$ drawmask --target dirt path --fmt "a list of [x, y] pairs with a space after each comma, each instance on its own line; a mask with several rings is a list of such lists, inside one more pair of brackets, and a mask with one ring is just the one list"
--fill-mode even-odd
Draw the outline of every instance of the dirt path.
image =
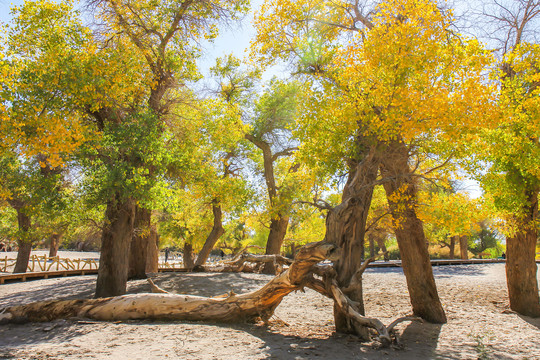
[[[190, 359], [446, 359], [540, 359], [540, 319], [521, 317], [507, 311], [506, 289], [503, 264], [444, 266], [434, 268], [438, 289], [449, 319], [446, 325], [405, 323], [398, 326], [405, 349], [377, 349], [376, 343], [362, 344], [352, 337], [334, 333], [331, 301], [310, 290], [289, 295], [278, 308], [270, 327], [245, 324], [208, 324], [202, 323], [134, 321], [118, 323], [59, 321], [50, 323], [0, 326], [0, 358], [33, 359], [161, 359], [165, 358]], [[381, 318], [385, 323], [410, 312], [405, 280], [400, 268], [368, 269], [364, 277], [366, 308], [368, 315]], [[201, 273], [183, 274], [166, 273], [156, 276], [156, 284], [170, 291], [210, 296], [224, 293], [230, 290], [240, 293], [258, 288], [270, 278], [266, 275]], [[96, 276], [72, 277], [0, 285], [0, 307], [46, 299], [82, 297], [92, 297]], [[129, 292], [141, 292], [149, 290], [144, 281], [129, 282]]]

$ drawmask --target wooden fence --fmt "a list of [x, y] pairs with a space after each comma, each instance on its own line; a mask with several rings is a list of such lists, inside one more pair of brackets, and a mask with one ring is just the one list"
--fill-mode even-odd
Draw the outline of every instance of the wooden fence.
[[[98, 269], [98, 259], [72, 259], [56, 257], [49, 257], [45, 255], [40, 256], [36, 255], [31, 255], [28, 266], [27, 271], [34, 272], [38, 272], [68, 270], [94, 270]], [[3, 259], [0, 259], [0, 272], [12, 272], [17, 259], [9, 258], [7, 256]]]

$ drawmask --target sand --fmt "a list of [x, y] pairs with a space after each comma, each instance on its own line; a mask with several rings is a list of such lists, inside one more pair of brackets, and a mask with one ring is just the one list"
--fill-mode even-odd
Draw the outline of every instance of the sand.
[[[439, 293], [448, 317], [448, 323], [443, 325], [415, 323], [402, 323], [398, 327], [404, 349], [389, 348], [380, 349], [377, 342], [361, 343], [355, 337], [334, 333], [331, 301], [310, 290], [290, 294], [277, 309], [270, 326], [247, 324], [220, 324], [185, 322], [132, 321], [113, 323], [68, 320], [20, 325], [14, 324], [0, 326], [0, 359], [252, 359], [540, 359], [540, 320], [517, 315], [509, 311], [503, 264], [444, 266], [434, 268]], [[369, 316], [378, 317], [385, 323], [411, 312], [404, 276], [400, 268], [368, 269], [364, 277], [366, 311]], [[254, 290], [266, 282], [272, 277], [258, 274], [178, 273], [163, 273], [155, 276], [156, 284], [172, 292], [210, 296], [221, 294], [232, 289], [237, 293]], [[0, 307], [48, 299], [80, 298], [91, 297], [95, 286], [96, 276], [79, 276], [0, 285]], [[127, 290], [131, 293], [149, 291], [145, 281], [131, 281]]]

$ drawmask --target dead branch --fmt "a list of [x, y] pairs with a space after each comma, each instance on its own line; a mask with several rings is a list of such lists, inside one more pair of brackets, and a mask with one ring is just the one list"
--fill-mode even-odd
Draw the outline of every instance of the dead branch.
[[225, 262], [226, 264], [235, 266], [239, 266], [246, 262], [261, 263], [273, 262], [282, 264], [287, 265], [291, 265], [293, 262], [293, 260], [277, 254], [271, 255], [259, 255], [247, 253], [243, 253], [235, 260], [229, 262]]
[[155, 284], [151, 278], [148, 278], [147, 281], [150, 285], [152, 294], [153, 293], [170, 293], [160, 288], [156, 285]]

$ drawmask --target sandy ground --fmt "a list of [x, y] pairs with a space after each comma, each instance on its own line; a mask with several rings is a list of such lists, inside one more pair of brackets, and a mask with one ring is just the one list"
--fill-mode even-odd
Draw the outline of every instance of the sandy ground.
[[[405, 349], [379, 349], [376, 342], [360, 344], [355, 337], [334, 333], [331, 301], [310, 290], [289, 295], [278, 308], [270, 326], [243, 324], [218, 324], [183, 322], [132, 321], [113, 323], [68, 321], [63, 320], [48, 323], [0, 326], [0, 359], [190, 359], [493, 359], [540, 359], [540, 320], [520, 316], [508, 311], [503, 264], [438, 266], [434, 270], [440, 295], [448, 317], [448, 323], [443, 325], [404, 323], [397, 326]], [[368, 269], [364, 277], [366, 310], [368, 315], [380, 318], [385, 324], [393, 319], [411, 313], [404, 276], [400, 268], [382, 269]], [[269, 276], [256, 274], [178, 273], [165, 273], [156, 276], [156, 284], [172, 292], [205, 295], [219, 295], [231, 289], [238, 293], [256, 289], [269, 280]], [[91, 297], [95, 284], [96, 276], [79, 276], [0, 285], [0, 307], [47, 299]], [[129, 293], [148, 291], [148, 287], [145, 281], [129, 282]]]

